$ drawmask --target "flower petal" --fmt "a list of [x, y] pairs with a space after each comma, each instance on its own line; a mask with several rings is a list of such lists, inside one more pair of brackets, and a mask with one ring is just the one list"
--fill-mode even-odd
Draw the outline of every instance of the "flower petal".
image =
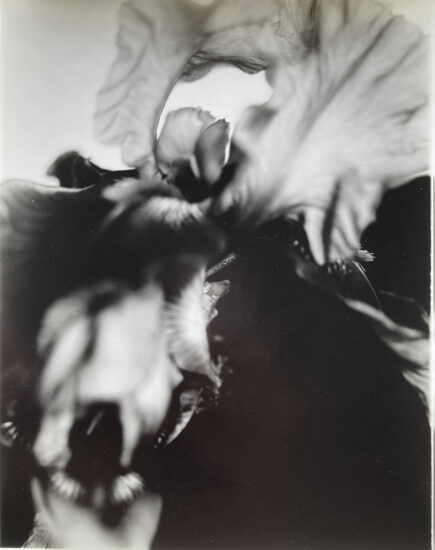
[[428, 103], [427, 44], [421, 32], [402, 18], [393, 16], [379, 4], [370, 1], [338, 0], [326, 3], [318, 2], [316, 23], [317, 45], [305, 58], [291, 68], [283, 61], [278, 50], [272, 55], [269, 76], [275, 92], [270, 101], [262, 106], [249, 109], [235, 131], [235, 143], [246, 153], [246, 159], [233, 180], [216, 202], [214, 211], [219, 214], [235, 207], [240, 223], [250, 226], [290, 213], [303, 217], [312, 250], [318, 263], [350, 256], [358, 246], [361, 233], [374, 218], [377, 206], [386, 190], [404, 183], [428, 168], [427, 109]]
[[120, 30], [118, 36], [118, 56], [110, 71], [107, 82], [99, 93], [95, 124], [97, 136], [103, 141], [122, 144], [125, 163], [138, 167], [148, 162], [154, 163], [153, 154], [158, 120], [162, 108], [172, 88], [186, 69], [190, 59], [201, 47], [207, 38], [221, 31], [263, 21], [271, 12], [273, 5], [259, 0], [225, 0], [212, 2], [208, 5], [202, 5], [192, 0], [130, 0], [122, 6], [119, 16]]
[[188, 163], [194, 175], [208, 185], [212, 185], [219, 177], [225, 161], [226, 150], [229, 139], [229, 124], [223, 120], [217, 120], [209, 113], [200, 109], [186, 108], [169, 113], [164, 125], [156, 146], [156, 158], [161, 170], [175, 179], [181, 166]]
[[[428, 408], [430, 400], [430, 367], [429, 322], [426, 314], [422, 311], [418, 328], [407, 326], [393, 319], [385, 312], [361, 301], [351, 300], [346, 300], [346, 304], [354, 310], [362, 314], [368, 320], [378, 336], [393, 352], [404, 360], [403, 375], [411, 385], [415, 387], [420, 395], [424, 404]], [[394, 296], [395, 301], [400, 301], [408, 309], [417, 306], [409, 300]]]
[[317, 288], [334, 296], [348, 307], [363, 316], [373, 329], [379, 339], [401, 359], [396, 363], [409, 383], [416, 388], [425, 406], [429, 404], [429, 327], [428, 316], [414, 301], [384, 292], [376, 294], [358, 261], [348, 260], [341, 260], [321, 266], [302, 256], [298, 249], [284, 244], [283, 249], [288, 257], [293, 261], [297, 275]]
[[3, 343], [9, 350], [4, 350], [13, 364], [16, 353], [21, 354], [30, 349], [22, 344], [28, 340], [33, 341], [35, 331], [44, 310], [52, 300], [76, 283], [79, 276], [80, 258], [83, 254], [84, 246], [109, 209], [107, 201], [100, 198], [98, 188], [94, 187], [77, 190], [36, 184], [17, 180], [3, 183], [0, 187], [0, 197], [2, 244], [1, 254], [2, 260], [2, 315], [7, 316], [7, 322], [2, 323]]
[[200, 269], [194, 269], [190, 268], [191, 274], [180, 292], [166, 304], [165, 319], [165, 329], [170, 353], [180, 369], [204, 375], [215, 383], [217, 379], [211, 361], [207, 334], [208, 316], [205, 306], [203, 290], [205, 279], [205, 265]]

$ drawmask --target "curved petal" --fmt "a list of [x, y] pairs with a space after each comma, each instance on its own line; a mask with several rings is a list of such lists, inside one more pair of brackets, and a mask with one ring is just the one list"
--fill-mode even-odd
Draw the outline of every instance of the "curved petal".
[[384, 292], [376, 294], [358, 260], [341, 260], [321, 266], [313, 262], [311, 258], [305, 257], [300, 250], [306, 250], [307, 242], [299, 236], [300, 241], [294, 241], [293, 246], [283, 245], [284, 252], [293, 261], [297, 276], [323, 291], [333, 295], [348, 307], [362, 316], [372, 328], [379, 339], [400, 359], [398, 365], [407, 381], [417, 390], [425, 406], [428, 407], [429, 399], [429, 371], [430, 357], [428, 316], [414, 301]]
[[201, 395], [201, 390], [192, 389], [183, 392], [180, 396], [180, 403], [179, 401], [180, 410], [173, 429], [167, 438], [166, 445], [168, 445], [178, 437], [189, 423], [193, 416], [198, 411]]
[[216, 119], [209, 113], [200, 109], [186, 108], [169, 113], [164, 125], [156, 146], [156, 159], [162, 171], [174, 178], [177, 174], [181, 165], [188, 163], [196, 178], [203, 180], [206, 184], [211, 185], [218, 179], [225, 161], [226, 150], [229, 138], [229, 124], [225, 121]]
[[217, 374], [214, 370], [210, 355], [207, 331], [207, 327], [209, 320], [208, 305], [204, 294], [205, 272], [205, 267], [195, 269], [185, 266], [190, 272], [189, 279], [183, 287], [181, 291], [166, 303], [165, 314], [165, 329], [170, 353], [180, 369], [203, 375], [210, 379], [213, 384], [218, 382]]
[[317, 2], [316, 30], [317, 44], [311, 53], [291, 68], [283, 62], [279, 50], [274, 51], [267, 45], [271, 61], [269, 76], [275, 92], [270, 101], [262, 106], [249, 109], [235, 131], [235, 143], [246, 153], [246, 159], [233, 180], [216, 202], [215, 213], [222, 213], [234, 208], [239, 223], [251, 226], [290, 213], [303, 218], [313, 253], [318, 263], [349, 256], [358, 248], [361, 233], [374, 218], [377, 207], [386, 190], [404, 183], [428, 168], [427, 109], [428, 105], [427, 42], [418, 28], [399, 17], [394, 17], [379, 4], [371, 1], [338, 0], [326, 3]]
[[110, 71], [106, 84], [99, 93], [95, 124], [97, 136], [104, 142], [122, 144], [125, 163], [138, 167], [148, 162], [154, 163], [153, 154], [156, 137], [156, 129], [161, 110], [172, 88], [183, 73], [192, 57], [209, 37], [225, 30], [263, 21], [271, 12], [273, 5], [259, 0], [222, 0], [203, 5], [193, 0], [130, 0], [123, 5], [119, 13], [118, 56]]
[[[19, 264], [26, 264], [36, 259], [41, 260], [43, 254], [48, 253], [54, 248], [60, 249], [66, 245], [72, 246], [85, 234], [92, 231], [89, 227], [107, 212], [108, 206], [105, 200], [101, 198], [99, 189], [92, 187], [81, 189], [70, 189], [62, 187], [35, 184], [30, 182], [18, 180], [12, 180], [4, 183], [0, 186], [0, 221], [2, 229], [2, 253], [8, 257], [3, 266], [7, 270], [18, 271], [15, 261]], [[92, 221], [86, 218], [92, 216]]]
[[2, 245], [1, 249], [2, 269], [2, 294], [3, 368], [13, 361], [16, 353], [22, 354], [31, 353], [34, 333], [44, 310], [53, 299], [77, 282], [80, 264], [79, 259], [83, 252], [83, 244], [89, 240], [93, 232], [108, 210], [107, 201], [100, 198], [98, 189], [94, 187], [79, 190], [40, 185], [18, 180], [4, 183], [0, 187]]
[[[346, 304], [354, 310], [360, 313], [367, 319], [382, 342], [404, 361], [403, 375], [406, 379], [418, 392], [427, 409], [429, 408], [430, 396], [430, 356], [429, 333], [429, 323], [427, 315], [421, 310], [418, 327], [407, 326], [394, 319], [385, 311], [375, 308], [363, 302], [352, 300], [346, 300]], [[394, 296], [394, 300], [402, 303], [402, 307], [406, 307], [407, 312], [417, 306], [409, 300]]]
[[53, 546], [49, 532], [47, 528], [42, 519], [40, 511], [34, 516], [34, 522], [32, 530], [23, 546], [25, 548], [49, 548]]
[[[33, 478], [31, 487], [36, 509], [40, 516], [38, 523], [39, 529], [37, 541], [57, 547], [74, 548], [150, 548], [158, 525], [162, 507], [161, 497], [156, 493], [148, 489], [126, 509], [124, 520], [116, 529], [102, 522], [97, 511], [76, 504], [60, 496], [52, 489], [46, 489], [37, 478]], [[81, 529], [76, 529], [79, 524]]]
[[[8, 396], [6, 406], [15, 399], [26, 402], [27, 392], [23, 398], [21, 385], [24, 380], [27, 387], [34, 388], [40, 374], [39, 366], [51, 352], [45, 332], [40, 330], [42, 319], [51, 306], [67, 304], [67, 309], [77, 316], [80, 304], [88, 303], [80, 297], [68, 304], [67, 296], [77, 297], [77, 289], [87, 289], [91, 295], [95, 281], [112, 281], [115, 286], [118, 280], [129, 281], [143, 275], [144, 270], [153, 270], [152, 263], [169, 255], [184, 253], [198, 255], [203, 269], [223, 245], [222, 234], [206, 219], [199, 205], [191, 205], [173, 195], [169, 186], [144, 189], [135, 185], [135, 180], [127, 179], [128, 189], [113, 201], [105, 198], [106, 191], [116, 186], [96, 186], [80, 190], [44, 186], [18, 181], [7, 182], [0, 187], [2, 234], [2, 374], [12, 370], [3, 393]], [[55, 379], [66, 382], [89, 342], [89, 325], [76, 326], [77, 332], [67, 335], [67, 327], [56, 317], [50, 324], [65, 336], [62, 340], [67, 346], [64, 359], [56, 362]], [[39, 358], [34, 346], [39, 332]]]

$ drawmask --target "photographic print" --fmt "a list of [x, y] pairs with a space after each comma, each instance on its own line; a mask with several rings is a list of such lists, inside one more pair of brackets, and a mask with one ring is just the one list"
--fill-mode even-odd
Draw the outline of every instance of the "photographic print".
[[1, 546], [11, 548], [133, 548], [150, 549], [429, 550], [431, 546], [430, 312], [431, 306], [430, 51], [431, 1], [308, 0], [3, 0], [1, 16], [1, 357]]

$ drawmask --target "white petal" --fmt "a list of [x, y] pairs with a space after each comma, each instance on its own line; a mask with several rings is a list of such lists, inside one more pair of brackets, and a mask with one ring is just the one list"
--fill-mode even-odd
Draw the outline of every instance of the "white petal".
[[338, 0], [331, 2], [318, 3], [318, 18], [314, 21], [319, 45], [291, 68], [278, 55], [270, 72], [270, 79], [275, 92], [270, 101], [261, 107], [249, 109], [235, 132], [235, 140], [248, 156], [236, 176], [214, 205], [216, 214], [237, 206], [239, 222], [251, 226], [290, 213], [304, 215], [306, 228], [315, 257], [319, 262], [351, 255], [358, 246], [361, 233], [373, 219], [378, 205], [386, 190], [404, 183], [428, 168], [428, 90], [427, 43], [419, 29], [398, 17], [394, 17], [379, 4], [368, 0]]
[[122, 144], [124, 160], [127, 164], [140, 166], [153, 158], [157, 124], [162, 107], [176, 81], [185, 71], [193, 55], [198, 52], [208, 37], [233, 27], [238, 27], [262, 21], [270, 14], [273, 4], [259, 0], [223, 0], [204, 5], [191, 1], [153, 0], [131, 0], [122, 6], [119, 17], [120, 29], [118, 36], [118, 56], [110, 71], [106, 84], [99, 93], [95, 124], [97, 136], [105, 142]]
[[200, 109], [188, 108], [183, 108], [168, 114], [158, 141], [155, 154], [160, 167], [164, 172], [172, 176], [176, 175], [180, 164], [189, 162], [196, 178], [201, 178], [209, 184], [214, 183], [219, 177], [224, 164], [229, 136], [229, 125], [225, 121], [215, 119], [211, 114]]

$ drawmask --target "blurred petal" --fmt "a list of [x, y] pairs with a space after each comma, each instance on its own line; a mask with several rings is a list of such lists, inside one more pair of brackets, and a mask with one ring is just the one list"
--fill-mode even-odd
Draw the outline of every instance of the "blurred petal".
[[205, 266], [200, 270], [192, 271], [190, 279], [183, 287], [182, 291], [166, 304], [165, 327], [170, 352], [180, 369], [190, 371], [208, 377], [212, 382], [216, 382], [216, 374], [213, 369], [209, 349], [207, 333], [208, 318], [207, 311], [204, 306], [204, 297], [203, 290], [205, 278]]
[[169, 444], [177, 438], [189, 423], [193, 416], [198, 410], [201, 394], [201, 390], [195, 389], [190, 389], [182, 392], [180, 396], [180, 411], [175, 423], [174, 428], [168, 437], [166, 444]]
[[[3, 368], [15, 362], [18, 355], [33, 353], [30, 344], [34, 342], [35, 331], [45, 308], [56, 298], [77, 282], [82, 265], [79, 259], [83, 256], [84, 246], [109, 209], [108, 203], [99, 196], [99, 190], [95, 187], [77, 190], [36, 184], [17, 180], [3, 183], [0, 187], [2, 280], [2, 318], [8, 321], [2, 322]], [[32, 358], [26, 357], [31, 364]]]
[[[394, 320], [383, 311], [363, 302], [352, 300], [346, 300], [347, 305], [367, 318], [378, 336], [392, 351], [404, 360], [403, 374], [409, 383], [417, 389], [427, 409], [430, 401], [430, 367], [429, 322], [426, 314], [422, 311], [420, 315], [419, 327], [415, 328]], [[394, 299], [401, 302], [407, 309], [418, 306], [411, 301], [396, 296]]]
[[[158, 526], [162, 505], [161, 498], [157, 493], [147, 490], [126, 509], [122, 522], [115, 528], [102, 522], [97, 511], [84, 506], [79, 505], [59, 496], [51, 489], [46, 490], [37, 478], [33, 478], [31, 487], [36, 509], [40, 514], [40, 522], [50, 534], [50, 542], [54, 547], [73, 548], [150, 548], [153, 539]], [[80, 529], [76, 528], [80, 524]]]
[[50, 535], [42, 519], [41, 513], [37, 512], [34, 518], [34, 522], [32, 530], [28, 538], [24, 544], [22, 548], [49, 548], [54, 547], [54, 544], [52, 543]]
[[204, 304], [203, 306], [207, 314], [209, 324], [218, 314], [216, 307], [217, 302], [224, 296], [229, 292], [230, 286], [230, 281], [224, 280], [223, 281], [211, 282], [213, 283], [206, 282], [203, 289], [204, 295]]
[[[351, 260], [341, 260], [321, 266], [302, 256], [297, 247], [285, 245], [283, 247], [288, 257], [292, 259], [298, 276], [312, 285], [336, 297], [347, 306], [364, 317], [381, 341], [399, 357], [398, 367], [410, 384], [416, 388], [425, 406], [429, 404], [429, 357], [430, 353], [429, 342], [429, 327], [428, 316], [413, 300], [399, 297], [393, 294], [382, 292], [377, 296], [363, 269], [358, 262]], [[302, 247], [307, 243], [302, 242]]]
[[47, 171], [47, 175], [55, 177], [59, 180], [61, 186], [67, 188], [84, 188], [99, 183], [103, 172], [102, 170], [87, 159], [83, 158], [77, 151], [69, 151], [57, 157], [53, 163], [49, 167]]
[[[42, 413], [41, 428], [36, 438], [34, 452], [41, 465], [63, 467], [68, 459], [68, 435], [79, 406], [81, 411], [94, 402], [116, 403], [119, 407], [125, 435], [123, 461], [128, 462], [139, 438], [145, 433], [153, 434], [158, 430], [170, 404], [173, 388], [180, 383], [181, 376], [169, 355], [169, 344], [164, 329], [165, 300], [162, 295], [161, 269], [156, 267], [160, 259], [186, 252], [196, 259], [189, 264], [193, 273], [203, 273], [206, 265], [223, 244], [220, 233], [205, 217], [199, 205], [191, 205], [175, 196], [168, 186], [145, 189], [129, 177], [127, 191], [112, 201], [104, 198], [105, 191], [114, 187], [96, 186], [79, 190], [35, 185], [27, 182], [9, 182], [1, 186], [3, 306], [3, 344], [8, 343], [7, 360], [2, 366], [22, 364], [21, 354], [28, 352], [31, 356], [24, 365], [33, 373], [32, 386]], [[180, 349], [188, 350], [189, 356], [200, 357], [193, 368], [210, 368], [206, 330], [208, 318], [206, 312], [190, 315], [190, 305], [203, 307], [203, 287], [196, 283], [192, 289], [180, 287], [179, 319], [175, 319]], [[128, 282], [143, 277], [143, 286], [132, 292]], [[196, 338], [197, 318], [200, 324], [200, 343]], [[175, 270], [167, 278], [178, 279]], [[193, 323], [192, 327], [183, 325], [184, 321]], [[211, 366], [210, 377], [215, 377]]]
[[[44, 319], [39, 339], [40, 350], [45, 356], [45, 364], [39, 383], [39, 400], [43, 414], [41, 426], [34, 448], [35, 454], [41, 466], [63, 468], [69, 458], [68, 435], [78, 412], [96, 403], [112, 403], [118, 406], [123, 436], [121, 463], [127, 468], [140, 438], [145, 434], [151, 437], [157, 433], [167, 413], [173, 390], [183, 378], [169, 356], [166, 335], [163, 329], [165, 311], [163, 293], [158, 284], [150, 282], [136, 291], [128, 291], [119, 283], [110, 285], [103, 283], [56, 302], [49, 310]], [[96, 311], [92, 304], [103, 304], [101, 309]]]
[[229, 139], [229, 124], [223, 120], [217, 120], [209, 113], [200, 109], [186, 108], [169, 113], [164, 125], [156, 146], [156, 159], [162, 171], [174, 178], [183, 164], [188, 163], [197, 179], [201, 179], [207, 184], [211, 185], [218, 179], [225, 161], [226, 150]]
[[400, 17], [394, 17], [379, 4], [370, 1], [337, 0], [325, 3], [318, 2], [316, 24], [317, 44], [308, 55], [292, 67], [285, 63], [279, 53], [267, 46], [271, 59], [269, 77], [275, 92], [270, 101], [262, 106], [248, 109], [235, 131], [235, 143], [246, 153], [246, 159], [233, 180], [216, 202], [215, 213], [222, 213], [234, 207], [240, 223], [252, 226], [288, 213], [296, 214], [305, 219], [305, 226], [317, 263], [349, 256], [358, 248], [361, 233], [374, 218], [377, 206], [386, 190], [404, 183], [428, 168], [428, 82], [427, 43], [420, 31]]
[[90, 187], [82, 189], [67, 189], [62, 187], [41, 185], [19, 180], [11, 180], [0, 185], [0, 221], [2, 229], [2, 253], [8, 256], [8, 262], [4, 262], [4, 269], [13, 271], [20, 275], [28, 275], [23, 266], [30, 266], [31, 262], [41, 263], [46, 255], [64, 250], [68, 247], [74, 247], [92, 233], [93, 228], [108, 210], [107, 202], [100, 198], [98, 188]]
[[[262, 31], [262, 26], [254, 22], [248, 25], [221, 31], [209, 36], [191, 59], [183, 75], [183, 80], [193, 80], [200, 77], [216, 62], [233, 64], [245, 72], [254, 73], [267, 68], [270, 61], [264, 50], [264, 42], [259, 44], [259, 35]], [[312, 2], [304, 0], [277, 0], [273, 2], [263, 2], [265, 7], [268, 3], [270, 12], [268, 20], [273, 38], [274, 48], [278, 49], [283, 59], [288, 63], [292, 63], [303, 55], [307, 47], [311, 47], [313, 39], [312, 35], [313, 9]], [[258, 6], [250, 4], [249, 10], [258, 10]]]
[[200, 177], [210, 185], [216, 182], [219, 178], [226, 160], [226, 153], [229, 140], [229, 125], [226, 121], [221, 119], [215, 122], [204, 130], [197, 143], [195, 153], [198, 165]]
[[110, 71], [106, 84], [99, 93], [95, 124], [97, 137], [105, 142], [122, 144], [124, 160], [129, 165], [140, 166], [148, 162], [152, 164], [157, 124], [163, 106], [171, 90], [186, 68], [190, 60], [207, 38], [218, 32], [263, 21], [272, 11], [273, 4], [259, 0], [224, 0], [202, 5], [192, 0], [130, 0], [123, 5], [119, 13], [118, 56]]

